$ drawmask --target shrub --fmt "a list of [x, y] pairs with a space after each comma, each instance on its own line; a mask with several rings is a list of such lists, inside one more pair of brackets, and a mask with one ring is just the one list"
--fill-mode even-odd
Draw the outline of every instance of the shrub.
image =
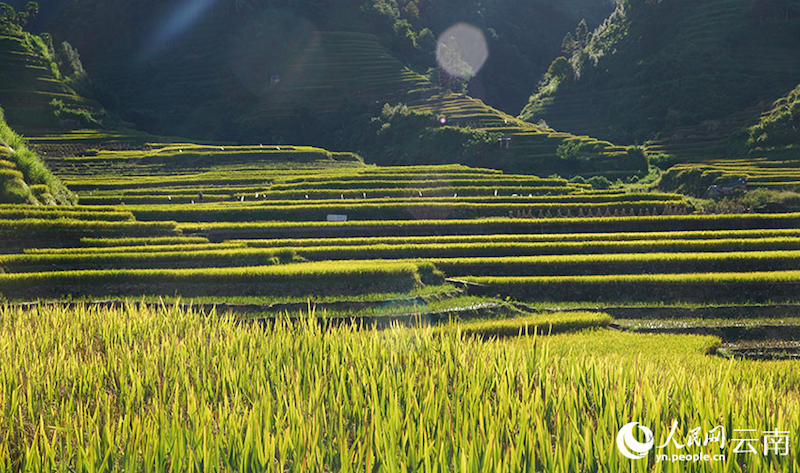
[[591, 176], [586, 182], [591, 185], [596, 189], [607, 189], [611, 187], [612, 183], [604, 176]]
[[572, 78], [574, 74], [574, 70], [571, 64], [565, 57], [561, 56], [554, 60], [549, 67], [547, 73], [550, 77], [559, 81], [564, 81]]

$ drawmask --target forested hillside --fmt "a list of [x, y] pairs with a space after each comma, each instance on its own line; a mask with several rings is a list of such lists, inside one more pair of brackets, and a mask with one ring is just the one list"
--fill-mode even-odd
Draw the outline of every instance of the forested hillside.
[[19, 12], [5, 4], [0, 4], [2, 11], [0, 18], [0, 104], [5, 110], [7, 118], [18, 130], [26, 131], [57, 128], [99, 128], [107, 125], [118, 126], [119, 122], [107, 114], [101, 104], [93, 98], [93, 85], [81, 62], [78, 52], [66, 41], [55, 43], [50, 34], [33, 35], [24, 29], [33, 18], [28, 12]]
[[[65, 38], [77, 47], [89, 73], [115, 93], [117, 104], [108, 104], [125, 118], [151, 130], [195, 136], [212, 134], [219, 138], [236, 139], [266, 135], [290, 140], [298, 122], [304, 125], [320, 111], [331, 112], [371, 100], [389, 101], [400, 84], [392, 67], [407, 66], [415, 72], [456, 88], [462, 86], [441, 78], [435, 60], [437, 36], [459, 21], [473, 24], [485, 32], [490, 55], [482, 71], [469, 82], [468, 93], [510, 113], [517, 113], [560, 47], [561, 38], [584, 18], [594, 27], [613, 10], [609, 0], [532, 1], [510, 0], [475, 1], [423, 0], [272, 1], [240, 0], [183, 2], [78, 0], [71, 3], [40, 1], [43, 18], [34, 26], [51, 32], [58, 42]], [[293, 118], [288, 127], [285, 121], [264, 126], [262, 118]], [[258, 114], [258, 125], [247, 118], [232, 122], [230, 117], [243, 115]], [[316, 138], [318, 131], [307, 128], [299, 134]], [[272, 84], [273, 76], [280, 76], [280, 84]], [[339, 67], [345, 61], [352, 65], [346, 69]]]
[[[723, 141], [737, 130], [749, 125], [775, 100], [797, 85], [800, 72], [800, 0], [719, 0], [700, 2], [685, 0], [626, 0], [606, 22], [584, 38], [570, 38], [564, 42], [564, 58], [554, 62], [547, 77], [524, 110], [522, 117], [535, 122], [544, 119], [553, 127], [625, 142], [642, 141], [655, 138], [677, 138], [682, 147], [693, 148], [686, 135], [694, 133], [709, 134], [694, 141]], [[718, 156], [725, 150], [715, 149]]]

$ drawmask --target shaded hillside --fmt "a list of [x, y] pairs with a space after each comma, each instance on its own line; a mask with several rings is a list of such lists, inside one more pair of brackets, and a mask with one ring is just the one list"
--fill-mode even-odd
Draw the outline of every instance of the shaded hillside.
[[[487, 1], [417, 0], [349, 0], [340, 2], [276, 0], [208, 0], [192, 2], [166, 1], [142, 1], [138, 2], [79, 0], [70, 3], [42, 0], [43, 18], [37, 26], [52, 32], [59, 40], [68, 39], [82, 52], [90, 72], [114, 85], [138, 81], [142, 74], [159, 76], [165, 63], [169, 72], [185, 69], [192, 75], [195, 67], [217, 68], [232, 59], [246, 62], [277, 58], [308, 41], [314, 31], [344, 31], [374, 34], [389, 52], [420, 73], [435, 65], [436, 38], [455, 23], [464, 22], [477, 26], [485, 32], [491, 54], [483, 70], [471, 83], [469, 93], [495, 106], [516, 113], [560, 46], [562, 37], [584, 17], [591, 26], [599, 24], [613, 9], [612, 0], [573, 0], [554, 2], [547, 0], [491, 0]], [[185, 61], [171, 62], [182, 57], [173, 51], [202, 55], [206, 59], [188, 66]], [[268, 38], [255, 33], [253, 29], [271, 22], [276, 23]], [[134, 99], [133, 91], [123, 90], [118, 92], [122, 103], [130, 106]], [[241, 40], [251, 41], [243, 48]]]
[[[670, 0], [655, 2], [637, 0], [626, 2], [581, 45], [577, 45], [569, 61], [562, 61], [532, 98], [521, 117], [535, 122], [544, 119], [553, 127], [625, 142], [642, 141], [659, 137], [679, 143], [670, 152], [680, 154], [680, 146], [693, 148], [693, 141], [723, 141], [758, 114], [758, 110], [797, 84], [800, 73], [800, 0], [716, 0], [705, 2]], [[710, 137], [686, 137], [699, 131], [712, 132]], [[710, 151], [721, 158], [725, 151], [717, 149]], [[744, 110], [744, 115], [731, 120], [732, 115]]]
[[747, 150], [754, 153], [785, 154], [794, 154], [796, 158], [800, 148], [800, 84], [795, 89], [774, 102], [771, 108], [763, 114], [756, 124], [748, 129], [748, 139], [746, 144]]
[[[604, 175], [613, 178], [647, 172], [647, 163], [641, 152], [620, 147], [585, 136], [576, 136], [525, 123], [465, 94], [452, 92], [411, 69], [386, 49], [384, 36], [358, 30], [369, 29], [360, 16], [343, 17], [337, 13], [360, 4], [347, 2], [325, 12], [311, 10], [302, 16], [290, 8], [227, 7], [220, 4], [195, 17], [190, 26], [167, 28], [152, 19], [172, 12], [173, 5], [158, 6], [149, 11], [141, 4], [124, 5], [113, 2], [97, 6], [93, 14], [101, 16], [120, 6], [118, 23], [137, 24], [151, 36], [123, 26], [109, 42], [95, 41], [80, 51], [89, 61], [91, 73], [119, 97], [118, 110], [123, 117], [147, 132], [249, 143], [306, 144], [361, 153], [368, 161], [383, 164], [460, 163], [541, 175]], [[92, 34], [103, 39], [109, 25], [98, 25]], [[225, 11], [239, 13], [231, 18], [216, 14]], [[19, 78], [18, 83], [32, 83], [33, 78]], [[76, 2], [67, 12], [88, 2]]]
[[5, 109], [7, 120], [17, 129], [25, 131], [60, 129], [71, 129], [81, 127], [101, 128], [105, 124], [118, 125], [118, 121], [108, 115], [100, 103], [86, 96], [91, 94], [91, 83], [81, 64], [78, 54], [69, 44], [54, 45], [49, 35], [35, 36], [16, 26], [5, 23], [0, 26], [0, 104]]
[[[793, 199], [791, 210], [799, 209], [796, 192], [800, 187], [800, 85], [790, 92], [774, 102], [769, 109], [756, 118], [749, 121], [750, 126], [739, 129], [730, 139], [720, 141], [714, 146], [723, 150], [728, 159], [708, 159], [716, 153], [700, 149], [698, 141], [694, 149], [686, 148], [686, 154], [678, 153], [672, 148], [671, 160], [686, 158], [691, 161], [673, 166], [665, 173], [660, 188], [703, 196], [711, 184], [728, 185], [739, 179], [746, 180], [749, 189], [763, 188], [759, 195], [762, 204], [772, 203], [771, 211], [786, 211], [790, 208], [787, 201]], [[662, 147], [662, 151], [671, 149]], [[712, 146], [711, 141], [705, 146]]]
[[[612, 179], [646, 173], [648, 169], [648, 162], [641, 150], [631, 147], [623, 147], [587, 136], [578, 136], [525, 122], [488, 106], [481, 101], [462, 94], [443, 93], [412, 101], [411, 108], [416, 111], [430, 114], [445, 120], [446, 126], [439, 129], [437, 135], [430, 136], [430, 149], [446, 141], [446, 129], [455, 126], [479, 136], [490, 136], [488, 148], [479, 153], [480, 147], [470, 147], [468, 156], [462, 157], [461, 161], [477, 166], [498, 167], [508, 172], [530, 173], [540, 175], [558, 174], [564, 176], [581, 175], [585, 176], [602, 175]], [[422, 135], [416, 140], [406, 140], [422, 142], [428, 136]], [[431, 153], [430, 162], [436, 162], [436, 153]]]
[[23, 139], [8, 126], [5, 120], [3, 110], [0, 108], [0, 203], [57, 204], [75, 204], [77, 199], [46, 167], [44, 163], [35, 153], [28, 149]]

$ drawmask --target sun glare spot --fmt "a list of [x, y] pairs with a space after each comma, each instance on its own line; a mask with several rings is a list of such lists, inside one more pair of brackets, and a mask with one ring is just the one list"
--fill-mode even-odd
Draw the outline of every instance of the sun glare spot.
[[451, 76], [467, 79], [476, 76], [489, 57], [488, 46], [483, 32], [477, 27], [463, 23], [459, 23], [447, 29], [439, 38], [436, 51], [437, 63]]
[[147, 59], [157, 54], [168, 47], [178, 38], [189, 29], [206, 13], [207, 13], [217, 0], [186, 0], [173, 10], [171, 14], [163, 20], [160, 27], [155, 32], [148, 40], [144, 48], [142, 55], [142, 59]]

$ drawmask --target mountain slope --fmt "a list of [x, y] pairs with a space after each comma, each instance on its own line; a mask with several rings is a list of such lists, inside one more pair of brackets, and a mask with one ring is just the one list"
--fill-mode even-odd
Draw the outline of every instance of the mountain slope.
[[45, 166], [44, 162], [34, 153], [28, 149], [23, 139], [8, 126], [5, 120], [3, 110], [0, 108], [0, 203], [59, 204], [75, 204], [77, 199]]
[[[81, 127], [101, 127], [101, 122], [114, 123], [99, 103], [78, 93], [73, 86], [78, 86], [86, 80], [85, 72], [79, 76], [62, 73], [61, 69], [68, 70], [71, 65], [67, 65], [58, 57], [49, 36], [37, 36], [7, 25], [1, 25], [0, 31], [0, 104], [5, 109], [7, 119], [16, 129], [27, 131], [55, 129], [67, 129]], [[82, 69], [79, 59], [73, 59], [76, 68]]]
[[[55, 38], [69, 40], [82, 52], [88, 69], [96, 76], [100, 75], [99, 69], [111, 63], [124, 63], [127, 67], [101, 76], [124, 82], [134, 80], [143, 67], [158, 74], [158, 56], [170, 56], [170, 51], [183, 49], [190, 55], [211, 47], [215, 66], [228, 60], [231, 54], [237, 55], [239, 61], [261, 61], [274, 58], [293, 45], [302, 45], [312, 31], [342, 31], [374, 34], [390, 54], [421, 73], [436, 65], [436, 38], [459, 21], [471, 24], [485, 32], [490, 54], [482, 71], [469, 84], [469, 93], [496, 107], [516, 113], [560, 46], [563, 35], [584, 19], [593, 28], [613, 11], [613, 0], [426, 0], [349, 0], [334, 2], [322, 0], [205, 0], [192, 2], [143, 0], [135, 2], [116, 0], [76, 0], [69, 2], [41, 0], [41, 18], [36, 27], [52, 32]], [[251, 34], [259, 25], [270, 25], [271, 33], [259, 37]], [[248, 36], [255, 39], [243, 46], [234, 39]], [[122, 102], [129, 102], [130, 96], [123, 91], [119, 95]]]
[[[114, 24], [97, 24], [89, 43], [85, 31], [67, 39], [77, 43], [91, 76], [117, 94], [119, 115], [147, 132], [244, 143], [307, 144], [331, 149], [360, 152], [368, 161], [384, 164], [421, 164], [454, 162], [543, 175], [604, 174], [611, 178], [647, 172], [647, 163], [641, 153], [589, 138], [524, 123], [468, 95], [451, 92], [411, 69], [392, 53], [397, 46], [387, 46], [384, 35], [370, 33], [369, 15], [361, 12], [362, 2], [344, 2], [319, 11], [309, 7], [304, 11], [297, 2], [278, 2], [269, 7], [253, 2], [238, 9], [219, 2], [183, 23], [160, 22], [159, 18], [183, 18], [179, 3], [104, 3], [82, 0], [66, 7], [59, 30], [68, 32], [118, 11]], [[406, 105], [413, 115], [399, 113], [385, 121], [385, 108], [400, 110]], [[433, 17], [444, 23], [446, 2], [441, 0]], [[582, 0], [565, 3], [574, 9]]]
[[706, 2], [694, 2], [686, 0], [665, 0], [658, 2], [632, 0], [624, 3], [570, 58], [567, 72], [557, 77], [550, 74], [549, 79], [531, 98], [521, 117], [534, 122], [544, 119], [553, 127], [624, 142], [642, 141], [668, 135], [682, 127], [709, 127], [724, 139], [748, 121], [736, 120], [728, 127], [723, 123], [731, 114], [750, 109], [749, 117], [757, 117], [758, 110], [797, 84], [800, 72], [800, 4], [799, 0], [714, 0]]

